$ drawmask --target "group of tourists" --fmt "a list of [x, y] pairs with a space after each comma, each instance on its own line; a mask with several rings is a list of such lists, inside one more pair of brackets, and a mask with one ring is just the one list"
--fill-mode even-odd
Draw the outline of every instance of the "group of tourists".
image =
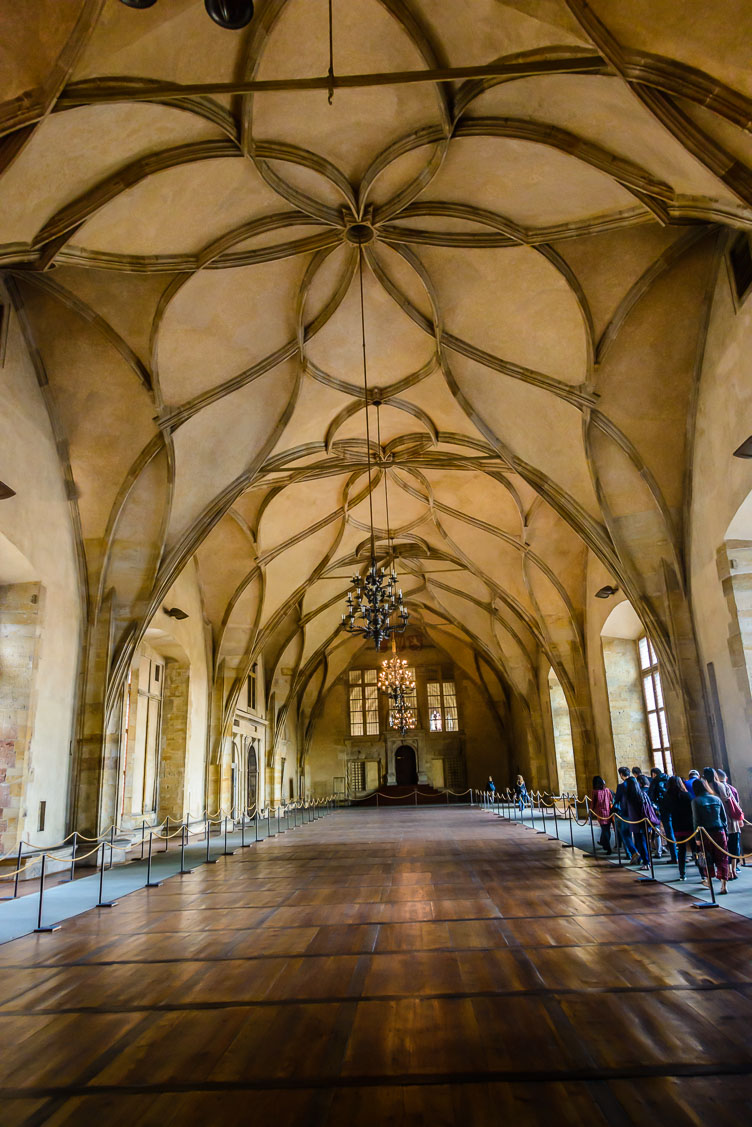
[[[628, 863], [637, 865], [643, 871], [650, 868], [652, 858], [657, 861], [668, 851], [668, 863], [678, 865], [680, 882], [686, 879], [686, 863], [688, 846], [706, 887], [710, 877], [716, 876], [721, 882], [721, 894], [727, 893], [727, 881], [738, 879], [741, 854], [741, 830], [745, 819], [738, 793], [725, 772], [708, 766], [701, 772], [691, 769], [686, 780], [678, 775], [667, 776], [659, 767], [652, 768], [648, 778], [639, 766], [618, 768], [619, 781], [615, 791], [611, 790], [601, 776], [594, 776], [589, 816], [600, 825], [599, 844], [607, 854], [612, 854], [611, 831], [615, 828], [616, 840], [628, 855]], [[702, 843], [699, 834], [692, 836], [698, 828], [704, 830]]]
[[[648, 777], [639, 766], [623, 767], [618, 768], [619, 782], [613, 792], [601, 776], [595, 775], [589, 803], [590, 818], [600, 826], [599, 846], [609, 855], [621, 845], [630, 864], [638, 866], [640, 871], [649, 870], [652, 862], [668, 854], [668, 864], [678, 865], [679, 881], [686, 881], [688, 850], [701, 875], [703, 885], [708, 886], [709, 878], [716, 877], [721, 881], [721, 894], [727, 893], [727, 881], [738, 879], [741, 862], [741, 832], [745, 819], [737, 791], [723, 770], [706, 766], [702, 773], [691, 769], [686, 779], [676, 775], [669, 776], [658, 767], [652, 768]], [[518, 774], [514, 787], [514, 800], [521, 812], [531, 801], [523, 776]], [[490, 775], [486, 790], [493, 796], [497, 789]], [[697, 829], [705, 830], [702, 843]], [[612, 829], [616, 837], [612, 846]]]

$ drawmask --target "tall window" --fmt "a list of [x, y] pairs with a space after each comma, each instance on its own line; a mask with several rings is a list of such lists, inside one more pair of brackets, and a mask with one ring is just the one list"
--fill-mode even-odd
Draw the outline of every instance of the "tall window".
[[[405, 697], [406, 705], [413, 713], [416, 717], [417, 722], [417, 690], [415, 687], [410, 691], [405, 693]], [[414, 684], [415, 682], [415, 668], [408, 668], [407, 672]], [[390, 706], [389, 715], [389, 721], [391, 727], [394, 711]]]
[[648, 724], [650, 744], [653, 753], [654, 765], [669, 774], [673, 773], [670, 745], [662, 686], [657, 657], [648, 636], [642, 636], [638, 642], [643, 692]]
[[430, 731], [458, 731], [458, 717], [455, 681], [427, 681], [427, 697]]
[[247, 679], [247, 704], [248, 710], [255, 713], [257, 705], [257, 663], [254, 663]]
[[350, 734], [354, 736], [371, 735], [379, 735], [379, 727], [377, 673], [375, 668], [365, 670], [350, 670], [349, 675], [349, 696]]

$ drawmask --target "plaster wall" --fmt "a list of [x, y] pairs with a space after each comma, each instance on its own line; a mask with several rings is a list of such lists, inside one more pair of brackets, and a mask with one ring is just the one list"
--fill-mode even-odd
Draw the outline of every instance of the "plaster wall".
[[[723, 581], [728, 578], [725, 539], [729, 524], [752, 488], [752, 461], [733, 458], [733, 452], [752, 432], [752, 300], [748, 299], [736, 312], [724, 263], [716, 282], [699, 389], [692, 470], [689, 548], [691, 597], [701, 662], [706, 676], [708, 663], [713, 663], [730, 774], [748, 811], [752, 809], [752, 746], [750, 728], [752, 713], [748, 679], [737, 677], [733, 638], [738, 631], [734, 611], [725, 595]], [[693, 764], [699, 768], [714, 760], [720, 764], [721, 750], [708, 748], [700, 752], [703, 761]]]
[[[644, 706], [640, 681], [640, 673], [637, 646], [634, 640], [603, 636], [602, 642], [603, 655], [609, 698], [614, 751], [617, 766], [641, 765], [646, 772], [653, 765], [652, 756], [648, 744]], [[616, 780], [615, 772], [611, 778], [612, 782]]]
[[[29, 715], [28, 750], [25, 793], [16, 830], [27, 839], [44, 844], [60, 840], [66, 831], [70, 759], [81, 621], [73, 531], [62, 471], [50, 420], [16, 318], [11, 315], [5, 359], [2, 369], [3, 402], [0, 414], [0, 478], [16, 491], [16, 496], [0, 502], [0, 533], [29, 567], [24, 578], [42, 583], [43, 613], [39, 620], [36, 677], [37, 687]], [[47, 802], [45, 832], [37, 833], [37, 815], [40, 801]], [[0, 574], [1, 583], [15, 577]]]

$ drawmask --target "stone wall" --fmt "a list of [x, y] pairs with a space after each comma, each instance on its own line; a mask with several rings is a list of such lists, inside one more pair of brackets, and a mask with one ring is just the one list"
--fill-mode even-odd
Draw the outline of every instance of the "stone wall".
[[0, 852], [7, 852], [15, 847], [22, 833], [26, 815], [26, 785], [31, 766], [30, 750], [34, 723], [41, 619], [43, 611], [41, 586], [38, 582], [0, 586]]
[[184, 812], [186, 750], [187, 746], [190, 670], [188, 666], [175, 660], [167, 660], [162, 705], [162, 740], [159, 771], [159, 797], [158, 820], [168, 816], [172, 819], [181, 820]]
[[647, 771], [653, 764], [648, 742], [643, 699], [642, 694], [637, 646], [636, 642], [630, 639], [603, 637], [602, 644], [610, 709], [613, 744], [617, 766], [641, 765]]

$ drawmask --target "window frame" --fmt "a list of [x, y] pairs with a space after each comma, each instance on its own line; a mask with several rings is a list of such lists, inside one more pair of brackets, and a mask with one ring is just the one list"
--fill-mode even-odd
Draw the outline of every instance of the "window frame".
[[669, 775], [673, 774], [672, 749], [659, 662], [650, 638], [646, 634], [637, 638], [638, 661], [642, 698], [645, 717], [649, 752], [653, 760], [653, 766], [657, 767]]
[[[459, 720], [456, 683], [455, 678], [447, 679], [442, 676], [432, 678], [426, 682], [429, 732], [434, 733], [459, 731]], [[433, 692], [434, 686], [438, 690]]]
[[[350, 736], [363, 738], [378, 737], [380, 733], [380, 722], [378, 692], [378, 673], [376, 668], [349, 669], [347, 680], [347, 697], [349, 730]], [[360, 720], [355, 719], [359, 716]]]

